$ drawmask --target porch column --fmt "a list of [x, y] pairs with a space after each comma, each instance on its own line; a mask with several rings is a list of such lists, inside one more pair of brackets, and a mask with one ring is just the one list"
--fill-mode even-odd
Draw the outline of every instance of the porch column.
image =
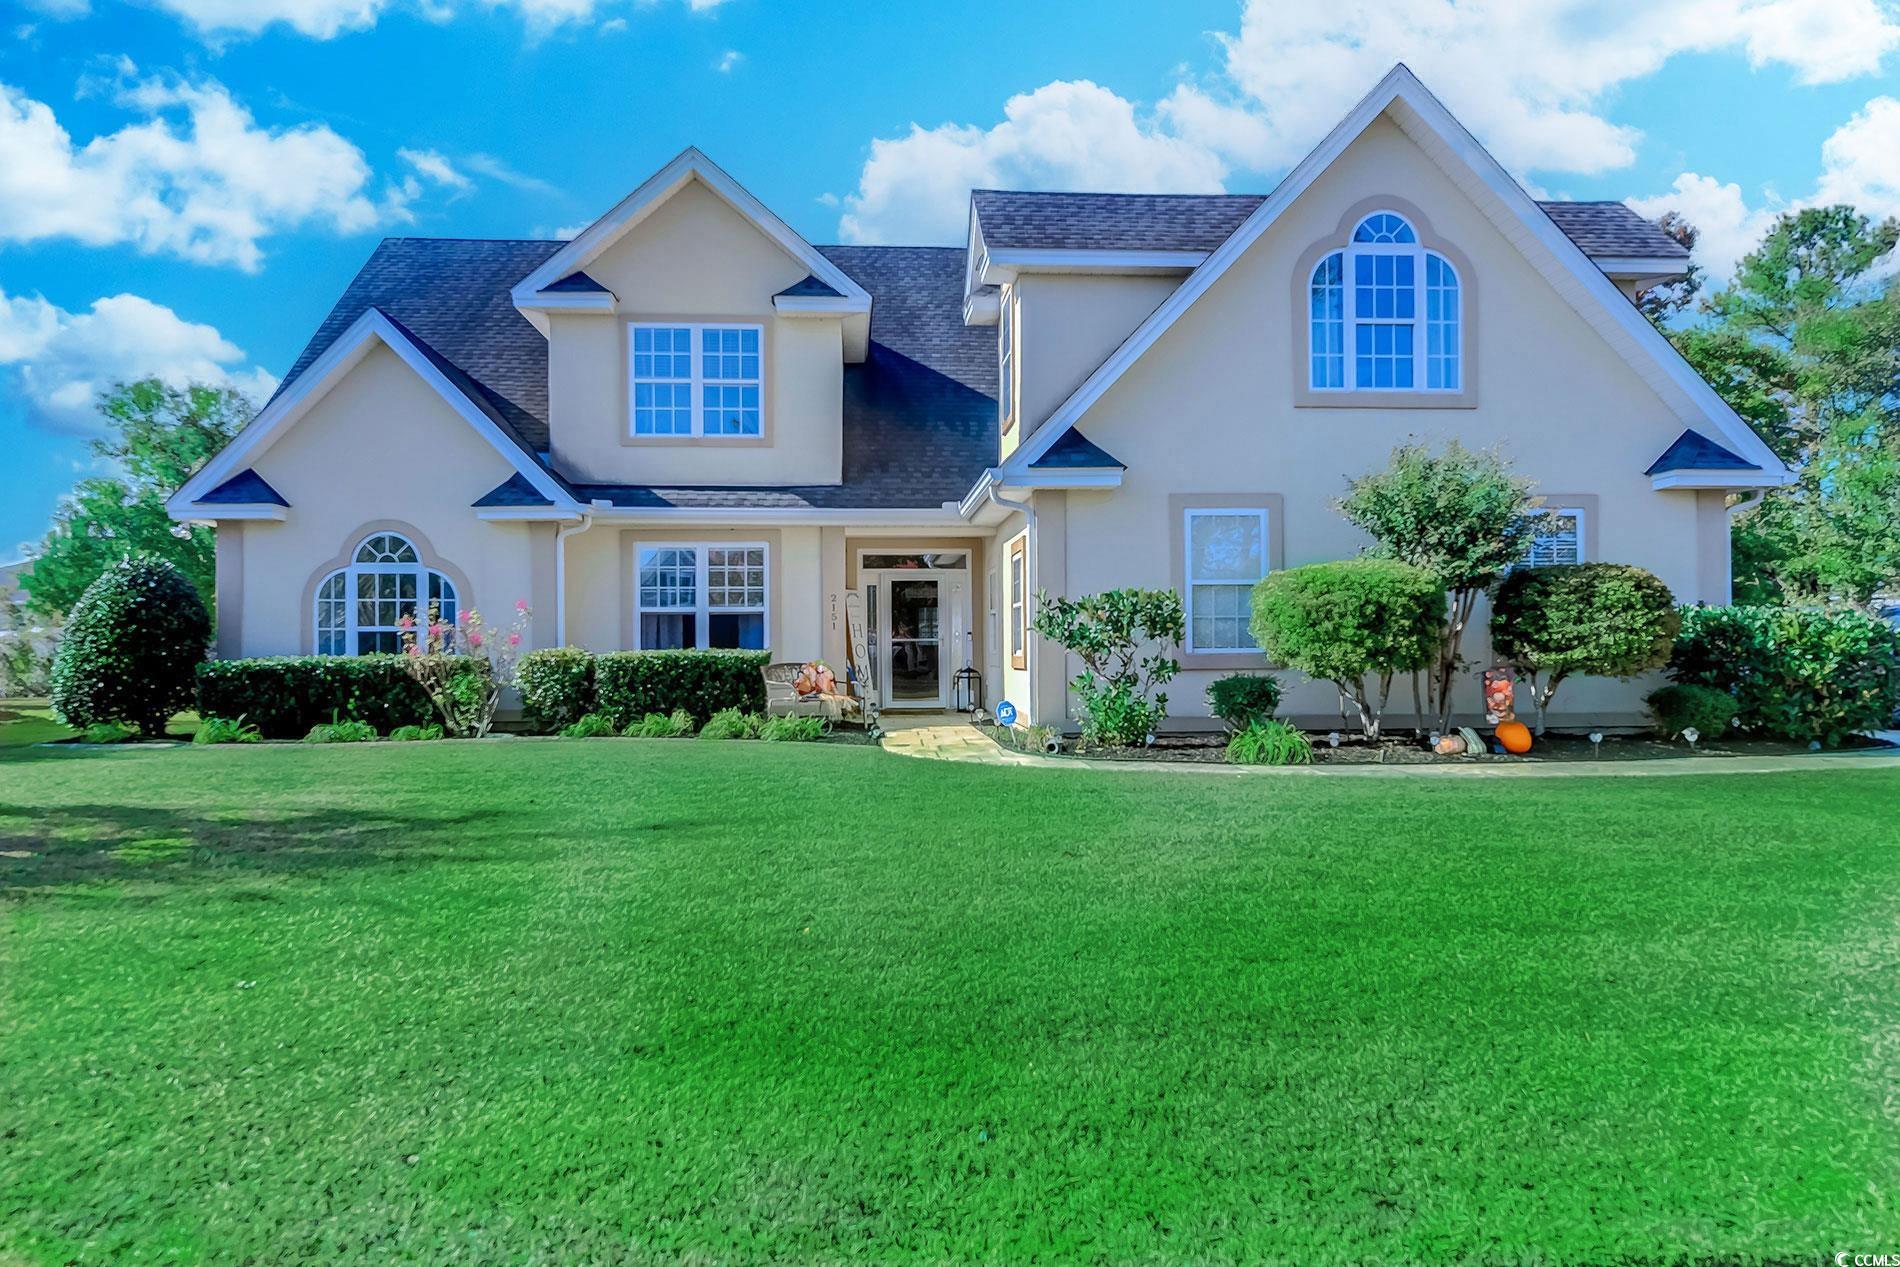
[[847, 593], [845, 531], [843, 527], [821, 527], [819, 535], [822, 638], [820, 656], [842, 678], [848, 657], [847, 650], [848, 642], [845, 607]]

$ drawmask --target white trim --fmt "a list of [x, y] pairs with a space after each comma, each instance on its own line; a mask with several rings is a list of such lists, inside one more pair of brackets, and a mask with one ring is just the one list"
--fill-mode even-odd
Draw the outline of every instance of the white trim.
[[1074, 467], [1050, 471], [1027, 470], [1020, 472], [1006, 473], [1003, 468], [988, 468], [955, 505], [958, 514], [966, 519], [973, 518], [989, 501], [991, 489], [1017, 491], [1071, 489], [1111, 489], [1120, 487], [1124, 481], [1125, 469], [1118, 466], [1095, 468]]
[[584, 517], [582, 510], [539, 506], [481, 507], [475, 511], [475, 518], [486, 521], [571, 522]]
[[1785, 481], [1793, 477], [1765, 443], [1735, 414], [1610, 280], [1422, 85], [1407, 67], [1398, 63], [1281, 182], [1253, 213], [1056, 409], [1031, 438], [1011, 454], [1004, 467], [1014, 476], [1053, 446], [1172, 325], [1382, 113], [1396, 107], [1395, 119], [1407, 133], [1425, 132], [1438, 144], [1433, 158], [1442, 166], [1453, 156], [1502, 204], [1502, 214], [1548, 249], [1555, 268], [1548, 271], [1526, 252], [1526, 258], [1547, 274], [1573, 308], [1605, 336], [1610, 345], [1669, 401], [1673, 390], [1679, 421], [1692, 426], [1700, 419], [1718, 428], [1735, 450]]
[[1715, 468], [1661, 472], [1651, 477], [1652, 488], [1659, 491], [1673, 489], [1731, 489], [1780, 487], [1792, 481], [1792, 477], [1783, 477], [1774, 472], [1744, 470], [1733, 468]]
[[1013, 281], [1020, 272], [1093, 273], [1123, 274], [1185, 272], [1193, 270], [1208, 258], [1210, 252], [1198, 250], [1144, 250], [1101, 248], [1075, 249], [1043, 248], [988, 248], [975, 275], [979, 284], [1002, 284]]
[[[925, 546], [915, 550], [904, 550], [889, 546], [857, 547], [855, 557], [859, 571], [889, 571], [901, 574], [912, 572], [942, 572], [968, 576], [972, 571], [973, 556], [977, 546], [984, 539], [980, 536], [952, 539], [964, 541], [969, 544], [945, 546]], [[866, 569], [864, 560], [871, 555], [954, 553], [963, 553], [966, 561], [963, 568], [948, 566], [926, 569], [877, 568]]]
[[[1215, 647], [1196, 647], [1193, 638], [1193, 592], [1196, 584], [1252, 587], [1271, 572], [1271, 514], [1265, 506], [1231, 508], [1221, 507], [1185, 507], [1182, 513], [1182, 577], [1184, 621], [1183, 651], [1190, 655], [1256, 654], [1260, 649], [1255, 645]], [[1213, 516], [1256, 517], [1260, 524], [1260, 576], [1251, 582], [1224, 580], [1197, 580], [1194, 574], [1193, 559], [1193, 523], [1196, 518]]]
[[870, 306], [868, 302], [846, 297], [816, 296], [788, 296], [780, 295], [773, 298], [774, 309], [779, 315], [789, 317], [836, 317], [867, 312]]
[[[1323, 253], [1307, 277], [1306, 388], [1309, 392], [1345, 396], [1389, 391], [1457, 396], [1465, 392], [1465, 342], [1466, 322], [1464, 278], [1449, 256], [1425, 246], [1413, 218], [1393, 208], [1377, 208], [1361, 216], [1348, 230], [1344, 244]], [[1340, 296], [1342, 320], [1341, 383], [1337, 388], [1313, 382], [1315, 353], [1312, 338], [1317, 319], [1312, 315], [1311, 303], [1315, 277], [1337, 255], [1340, 260]], [[1405, 257], [1413, 260], [1412, 316], [1384, 318], [1360, 314], [1357, 300], [1356, 263], [1361, 257]], [[1380, 386], [1357, 383], [1357, 329], [1362, 325], [1410, 328], [1412, 384]], [[1431, 328], [1429, 270], [1435, 260], [1451, 273], [1455, 309], [1452, 320], [1457, 340], [1451, 359], [1457, 382], [1449, 386], [1432, 387], [1429, 344]], [[1412, 235], [1411, 242], [1358, 242], [1357, 233], [1371, 217], [1384, 215], [1398, 219]]]
[[1692, 262], [1687, 258], [1663, 257], [1630, 257], [1592, 256], [1592, 260], [1604, 273], [1613, 277], [1629, 279], [1634, 278], [1673, 277], [1685, 275]]
[[[642, 650], [641, 617], [649, 611], [657, 615], [694, 615], [696, 646], [688, 649], [708, 649], [712, 609], [708, 604], [707, 552], [711, 550], [760, 550], [762, 560], [762, 601], [759, 607], [731, 607], [719, 609], [724, 614], [760, 615], [762, 649], [770, 649], [772, 640], [771, 603], [773, 558], [769, 544], [763, 541], [701, 541], [641, 540], [636, 537], [632, 545], [633, 574], [630, 580], [632, 599], [631, 639], [635, 650]], [[645, 550], [688, 549], [694, 551], [694, 582], [695, 604], [693, 608], [643, 608], [641, 604], [641, 555]]]
[[791, 507], [779, 509], [756, 507], [596, 507], [584, 512], [535, 507], [492, 508], [476, 511], [476, 518], [485, 520], [571, 522], [584, 517], [603, 523], [665, 522], [669, 525], [793, 524], [811, 526], [894, 526], [915, 527], [922, 531], [938, 531], [946, 528], [967, 530], [967, 523], [952, 505], [924, 508], [825, 508]]
[[972, 659], [969, 654], [974, 622], [971, 575], [967, 569], [865, 569], [861, 564], [865, 552], [860, 549], [858, 593], [869, 607], [869, 587], [874, 584], [881, 586], [876, 634], [880, 651], [879, 706], [882, 711], [931, 711], [934, 705], [928, 700], [897, 701], [894, 696], [892, 609], [890, 585], [894, 581], [930, 581], [937, 586], [938, 629], [935, 644], [938, 656], [936, 711], [950, 708], [954, 674]]
[[541, 292], [515, 304], [518, 309], [538, 311], [595, 312], [611, 314], [617, 311], [617, 297], [611, 293], [597, 292]]
[[167, 506], [169, 516], [174, 520], [200, 522], [213, 522], [220, 520], [284, 521], [288, 518], [286, 508], [272, 503], [248, 504], [197, 503], [191, 513], [181, 514], [172, 509], [168, 501]]
[[226, 446], [166, 501], [167, 510], [173, 519], [217, 518], [222, 507], [205, 505], [198, 500], [248, 465], [247, 458], [315, 405], [340, 378], [360, 362], [377, 341], [391, 350], [472, 427], [540, 493], [558, 506], [573, 507], [571, 499], [545, 468], [530, 459], [496, 423], [437, 369], [427, 356], [378, 309], [369, 309]]
[[[635, 440], [699, 439], [759, 442], [766, 436], [766, 340], [764, 327], [758, 323], [641, 321], [629, 323], [627, 344], [628, 408], [624, 434]], [[689, 331], [689, 379], [648, 378], [647, 383], [677, 385], [684, 381], [688, 385], [692, 429], [688, 432], [638, 432], [635, 428], [635, 390], [640, 381], [634, 375], [635, 342], [634, 333], [640, 330], [682, 330]], [[751, 379], [707, 379], [704, 374], [704, 335], [706, 331], [751, 331], [757, 335], [758, 377]], [[759, 423], [756, 432], [707, 432], [704, 387], [751, 386], [757, 390]]]
[[[450, 594], [454, 612], [459, 615], [466, 600], [447, 573], [428, 564], [419, 545], [407, 535], [387, 528], [366, 533], [349, 550], [347, 562], [320, 577], [311, 593], [311, 648], [314, 655], [345, 658], [363, 655], [359, 639], [364, 632], [396, 634], [401, 647], [400, 607], [397, 624], [364, 626], [359, 623], [360, 610], [357, 579], [365, 575], [414, 576], [416, 596], [407, 613], [416, 618], [418, 640], [426, 646], [425, 627], [430, 604], [438, 601], [429, 593], [437, 577]], [[368, 540], [384, 536], [402, 542], [415, 558], [415, 563], [362, 562], [358, 557]], [[340, 651], [323, 651], [322, 645], [325, 632], [319, 615], [325, 602], [340, 602], [344, 620], [341, 632], [346, 649]], [[336, 599], [325, 599], [323, 589], [331, 580], [342, 577], [342, 595]], [[370, 602], [401, 601], [372, 598]]]
[[845, 297], [870, 307], [871, 295], [694, 146], [686, 148], [514, 287], [510, 295], [517, 307], [534, 304], [538, 292], [574, 272], [581, 271], [692, 178], [698, 180], [817, 277]]
[[1000, 321], [1000, 292], [990, 292], [970, 291], [966, 296], [963, 309], [963, 320], [966, 325], [994, 325]]

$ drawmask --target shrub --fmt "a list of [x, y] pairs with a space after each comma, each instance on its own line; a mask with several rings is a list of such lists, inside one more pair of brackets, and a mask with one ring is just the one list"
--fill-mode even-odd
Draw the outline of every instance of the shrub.
[[1544, 733], [1547, 708], [1562, 682], [1572, 674], [1626, 679], [1668, 663], [1681, 620], [1670, 588], [1648, 571], [1628, 564], [1586, 563], [1514, 569], [1500, 586], [1492, 607], [1491, 632], [1494, 650], [1529, 679], [1538, 735]]
[[50, 678], [52, 712], [65, 724], [80, 729], [96, 722], [123, 722], [148, 735], [162, 735], [172, 715], [191, 704], [194, 668], [205, 658], [211, 634], [210, 620], [196, 589], [174, 565], [159, 559], [131, 558], [114, 564], [86, 589], [68, 617]]
[[118, 722], [93, 722], [84, 727], [80, 737], [83, 742], [90, 744], [117, 744], [129, 741], [138, 733], [134, 728]]
[[595, 708], [595, 658], [589, 651], [573, 647], [559, 647], [533, 651], [522, 657], [516, 669], [516, 682], [521, 697], [525, 719], [531, 727], [543, 733], [555, 732]]
[[758, 714], [748, 714], [737, 708], [726, 708], [714, 713], [699, 730], [698, 738], [709, 740], [754, 739], [765, 719]]
[[1305, 765], [1313, 762], [1313, 750], [1310, 740], [1301, 730], [1285, 722], [1269, 718], [1253, 720], [1232, 735], [1226, 747], [1226, 759], [1232, 763], [1258, 765]]
[[1254, 589], [1251, 631], [1270, 659], [1316, 678], [1333, 682], [1357, 707], [1364, 737], [1375, 742], [1380, 736], [1383, 711], [1394, 675], [1413, 672], [1432, 664], [1439, 651], [1446, 598], [1444, 587], [1426, 570], [1393, 559], [1365, 558], [1309, 565], [1270, 574]]
[[[301, 738], [314, 726], [337, 717], [366, 721], [381, 733], [408, 725], [425, 725], [434, 719], [434, 708], [420, 685], [409, 676], [402, 656], [392, 654], [357, 657], [326, 656], [264, 658], [206, 662], [198, 667], [197, 708], [201, 716], [246, 716], [267, 739]], [[462, 672], [483, 673], [480, 661], [460, 662]]]
[[[484, 737], [492, 726], [502, 688], [512, 684], [531, 616], [526, 600], [518, 600], [514, 623], [509, 629], [491, 628], [475, 608], [462, 609], [453, 621], [441, 620], [432, 602], [423, 620], [410, 613], [401, 617], [406, 668], [427, 694], [448, 733], [461, 737]], [[470, 662], [481, 667], [477, 672], [468, 672]]]
[[627, 736], [647, 738], [675, 738], [692, 736], [696, 728], [692, 715], [681, 708], [669, 714], [649, 713], [641, 720], [628, 726], [623, 732]]
[[1104, 746], [1144, 745], [1167, 715], [1167, 694], [1156, 690], [1177, 675], [1181, 666], [1169, 653], [1184, 637], [1184, 614], [1180, 594], [1168, 589], [1119, 589], [1076, 599], [1039, 594], [1032, 627], [1037, 634], [1060, 645], [1080, 660], [1084, 668], [1071, 684], [1081, 703], [1083, 742]]
[[808, 716], [779, 716], [766, 719], [758, 729], [758, 739], [767, 742], [805, 742], [819, 740], [827, 733], [828, 725], [824, 718]]
[[1735, 697], [1742, 727], [1748, 732], [1832, 746], [1853, 733], [1887, 727], [1900, 703], [1900, 631], [1858, 611], [1821, 608], [1741, 607], [1685, 609], [1669, 673], [1679, 683], [1716, 687]]
[[582, 716], [559, 732], [562, 738], [589, 738], [618, 736], [619, 732], [612, 719], [604, 713], [590, 712]]
[[1673, 738], [1692, 726], [1699, 732], [1699, 738], [1719, 738], [1728, 730], [1738, 713], [1738, 702], [1725, 691], [1705, 686], [1675, 684], [1663, 687], [1651, 693], [1646, 700], [1659, 731], [1667, 738]]
[[1281, 685], [1276, 677], [1262, 674], [1240, 673], [1217, 679], [1206, 689], [1206, 700], [1213, 715], [1227, 724], [1230, 729], [1243, 730], [1253, 723], [1270, 719], [1281, 700]]
[[723, 708], [763, 711], [765, 699], [762, 670], [770, 661], [770, 652], [725, 650], [625, 651], [600, 656], [595, 660], [595, 707], [622, 728], [652, 712], [669, 713], [682, 708], [701, 724]]
[[391, 741], [402, 742], [421, 742], [442, 740], [446, 735], [440, 724], [431, 723], [426, 725], [407, 725], [395, 728], [387, 736]]
[[242, 717], [234, 719], [218, 717], [204, 717], [191, 741], [196, 745], [210, 745], [256, 743], [262, 738], [257, 728]]
[[315, 725], [304, 737], [302, 742], [312, 744], [332, 744], [370, 742], [378, 737], [374, 727], [365, 722], [351, 719], [334, 721]]

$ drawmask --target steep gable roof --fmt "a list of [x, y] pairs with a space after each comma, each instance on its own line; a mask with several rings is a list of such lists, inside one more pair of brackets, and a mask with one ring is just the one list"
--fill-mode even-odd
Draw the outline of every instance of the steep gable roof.
[[1240, 225], [1265, 197], [1253, 194], [1136, 194], [1010, 191], [981, 189], [972, 191], [972, 210], [989, 249], [1031, 248], [1073, 250], [1213, 250]]
[[1692, 429], [1686, 429], [1644, 473], [1651, 476], [1685, 470], [1760, 470], [1759, 464], [1750, 462]]
[[1403, 64], [1396, 65], [1208, 258], [1183, 281], [1002, 465], [1004, 474], [1019, 476], [1056, 443], [1173, 324], [1378, 117], [1387, 114], [1447, 172], [1569, 303], [1685, 422], [1705, 421], [1763, 471], [1752, 483], [1775, 484], [1790, 478], [1785, 466], [1586, 255]]
[[1586, 254], [1595, 259], [1604, 257], [1689, 260], [1689, 250], [1655, 224], [1620, 201], [1562, 201], [1540, 200], [1537, 204], [1560, 230]]

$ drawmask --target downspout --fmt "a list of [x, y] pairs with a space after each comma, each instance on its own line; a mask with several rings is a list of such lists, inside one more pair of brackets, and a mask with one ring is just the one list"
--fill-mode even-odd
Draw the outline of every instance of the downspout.
[[[1006, 510], [1022, 512], [1025, 521], [1026, 553], [1031, 562], [1039, 562], [1037, 520], [1035, 510], [1029, 502], [1004, 498], [998, 491], [1001, 486], [1001, 468], [991, 468], [985, 472], [987, 498], [991, 503]], [[1030, 721], [1040, 722], [1042, 686], [1039, 674], [1032, 669], [1030, 673]], [[1009, 664], [1006, 651], [1002, 660], [1006, 670]], [[1026, 606], [1030, 597], [1026, 592], [1024, 597]], [[1025, 588], [1027, 592], [1028, 579], [1026, 575]], [[999, 697], [1002, 683], [998, 682]], [[1007, 615], [1007, 602], [1003, 607]], [[1025, 647], [1027, 664], [1029, 658]]]
[[594, 520], [591, 511], [583, 511], [577, 524], [558, 529], [556, 543], [556, 646], [568, 646], [566, 619], [567, 608], [565, 588], [566, 561], [566, 543], [569, 538], [585, 532], [593, 525]]

